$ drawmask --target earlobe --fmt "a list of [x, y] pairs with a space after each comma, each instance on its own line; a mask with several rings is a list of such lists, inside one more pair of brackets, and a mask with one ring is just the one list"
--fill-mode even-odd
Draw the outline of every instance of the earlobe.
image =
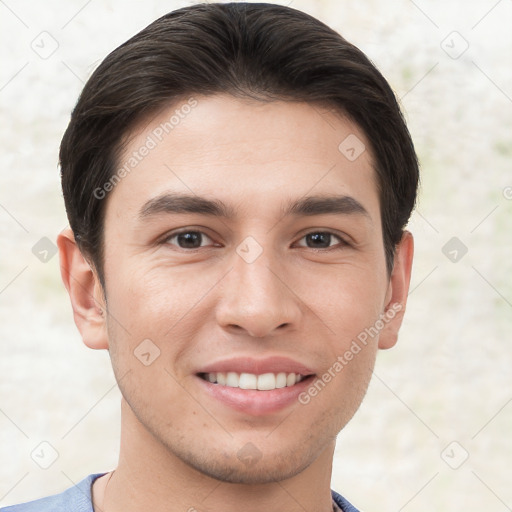
[[59, 253], [62, 280], [70, 297], [75, 322], [84, 342], [88, 347], [96, 349], [108, 349], [108, 341], [106, 325], [105, 302], [103, 291], [97, 274], [81, 253], [75, 241], [71, 228], [67, 228], [59, 234], [57, 241]]
[[388, 349], [394, 346], [398, 339], [398, 334], [403, 318], [405, 312], [410, 282], [414, 249], [414, 243], [412, 234], [408, 231], [404, 231], [402, 238], [396, 249], [393, 270], [389, 282], [388, 290], [386, 296], [386, 302], [384, 314], [385, 325], [379, 336], [379, 349]]

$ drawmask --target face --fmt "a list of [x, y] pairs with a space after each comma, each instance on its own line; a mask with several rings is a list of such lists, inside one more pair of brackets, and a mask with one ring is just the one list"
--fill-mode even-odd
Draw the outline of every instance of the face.
[[[380, 338], [376, 333], [354, 350], [354, 340], [380, 320], [389, 306], [392, 292], [386, 271], [377, 188], [368, 142], [357, 126], [341, 116], [308, 104], [285, 102], [258, 103], [216, 94], [172, 107], [138, 127], [128, 142], [118, 166], [129, 165], [108, 197], [106, 208], [104, 268], [109, 348], [114, 370], [133, 421], [153, 437], [163, 450], [203, 473], [227, 482], [260, 483], [291, 477], [311, 465], [355, 413], [367, 388]], [[356, 158], [340, 144], [348, 137], [368, 148]]]

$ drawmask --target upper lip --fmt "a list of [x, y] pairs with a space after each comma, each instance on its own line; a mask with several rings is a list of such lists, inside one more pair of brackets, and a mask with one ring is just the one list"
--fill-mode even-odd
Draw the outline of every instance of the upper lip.
[[207, 365], [201, 368], [197, 373], [235, 372], [238, 373], [248, 373], [258, 375], [269, 373], [294, 373], [304, 375], [312, 375], [314, 372], [304, 365], [290, 358], [281, 356], [275, 356], [259, 359], [247, 357], [239, 357], [221, 360]]

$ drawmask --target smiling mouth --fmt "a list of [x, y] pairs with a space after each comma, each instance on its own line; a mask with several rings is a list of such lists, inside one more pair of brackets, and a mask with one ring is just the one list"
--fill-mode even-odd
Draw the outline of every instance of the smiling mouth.
[[312, 377], [312, 375], [305, 375], [293, 373], [287, 373], [283, 372], [277, 373], [267, 373], [258, 375], [249, 373], [225, 372], [211, 372], [207, 373], [199, 373], [198, 376], [208, 382], [221, 386], [251, 390], [269, 391], [293, 386], [307, 378]]

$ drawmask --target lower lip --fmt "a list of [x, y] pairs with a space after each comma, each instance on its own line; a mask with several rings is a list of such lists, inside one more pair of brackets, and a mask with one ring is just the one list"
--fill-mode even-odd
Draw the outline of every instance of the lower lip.
[[211, 383], [197, 376], [205, 392], [217, 400], [234, 409], [249, 415], [258, 416], [278, 412], [295, 403], [298, 403], [298, 397], [310, 384], [315, 377], [312, 375], [307, 377], [293, 386], [271, 390], [264, 391], [254, 390], [248, 390]]

